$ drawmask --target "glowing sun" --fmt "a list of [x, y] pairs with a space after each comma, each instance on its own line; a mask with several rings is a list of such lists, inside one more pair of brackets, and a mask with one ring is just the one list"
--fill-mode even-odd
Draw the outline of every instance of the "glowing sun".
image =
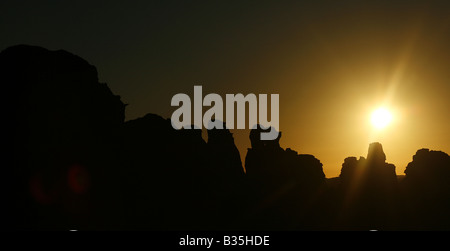
[[373, 126], [378, 129], [382, 129], [384, 128], [391, 123], [392, 119], [392, 114], [387, 109], [383, 108], [379, 108], [373, 112], [371, 116], [371, 121]]

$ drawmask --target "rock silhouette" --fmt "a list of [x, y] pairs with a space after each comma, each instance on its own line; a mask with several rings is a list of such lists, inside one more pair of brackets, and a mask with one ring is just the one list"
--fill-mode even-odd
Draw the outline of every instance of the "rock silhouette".
[[[210, 130], [207, 144], [201, 136], [201, 130], [178, 130], [173, 129], [169, 120], [165, 120], [157, 115], [149, 114], [141, 118], [126, 122], [123, 131], [124, 147], [122, 156], [123, 164], [127, 171], [126, 200], [125, 206], [127, 228], [154, 229], [213, 229], [224, 228], [233, 221], [233, 215], [238, 214], [237, 210], [233, 212], [235, 201], [239, 199], [238, 192], [243, 176], [242, 164], [231, 133], [227, 130]], [[227, 212], [219, 217], [222, 212]]]
[[79, 57], [64, 51], [50, 51], [39, 47], [20, 45], [6, 49], [0, 53], [0, 79], [5, 96], [1, 102], [5, 112], [3, 116], [5, 122], [3, 148], [7, 149], [3, 158], [9, 165], [4, 168], [5, 181], [2, 191], [11, 203], [6, 215], [7, 227], [28, 228], [65, 228], [91, 225], [89, 218], [95, 217], [98, 222], [106, 215], [116, 187], [107, 182], [115, 182], [114, 165], [119, 142], [115, 134], [120, 128], [124, 120], [125, 105], [120, 101], [120, 97], [113, 94], [106, 85], [98, 82], [96, 68]]
[[394, 165], [385, 162], [386, 156], [380, 143], [370, 143], [367, 158], [361, 157], [359, 160], [355, 157], [346, 158], [342, 166], [340, 177], [341, 185], [340, 189], [341, 209], [343, 218], [345, 222], [345, 227], [352, 229], [366, 229], [370, 228], [377, 229], [389, 229], [399, 225], [397, 221], [400, 215], [398, 203], [398, 183]]
[[251, 195], [249, 199], [251, 202], [249, 217], [253, 217], [250, 224], [256, 226], [266, 229], [278, 230], [283, 229], [297, 229], [306, 224], [310, 225], [311, 218], [307, 218], [302, 216], [311, 214], [314, 210], [313, 202], [318, 194], [319, 189], [321, 189], [325, 182], [325, 178], [320, 161], [311, 155], [305, 155], [299, 154], [289, 148], [285, 150], [281, 148], [279, 142], [282, 134], [280, 132], [277, 139], [270, 141], [264, 141], [260, 140], [260, 132], [264, 131], [258, 124], [255, 129], [251, 130], [250, 137], [252, 148], [248, 149], [245, 161], [245, 166], [247, 173], [248, 189]]
[[440, 151], [431, 151], [428, 149], [419, 149], [413, 157], [413, 161], [408, 164], [405, 171], [406, 176], [402, 182], [402, 194], [406, 202], [407, 209], [406, 213], [408, 229], [425, 230], [448, 230], [450, 223], [450, 217], [448, 212], [450, 211], [450, 158], [448, 154]]
[[0, 54], [0, 79], [5, 97], [1, 100], [4, 111], [3, 149], [1, 157], [4, 161], [0, 191], [3, 199], [1, 214], [3, 229], [112, 229], [165, 230], [357, 230], [379, 229], [397, 230], [450, 230], [450, 158], [446, 153], [424, 149], [418, 151], [406, 168], [404, 179], [399, 183], [394, 164], [386, 163], [386, 156], [380, 143], [371, 143], [366, 158], [349, 157], [345, 158], [339, 178], [326, 179], [320, 160], [311, 155], [301, 154], [289, 148], [283, 149], [280, 145], [281, 134], [273, 141], [260, 141], [260, 133], [265, 130], [259, 124], [249, 134], [250, 145], [243, 166], [231, 132], [227, 129], [208, 129], [208, 141], [203, 140], [201, 130], [174, 130], [169, 119], [153, 114], [125, 122], [125, 105], [104, 83], [99, 83], [96, 68], [81, 58], [65, 51], [50, 51], [41, 47], [18, 45], [3, 50]]

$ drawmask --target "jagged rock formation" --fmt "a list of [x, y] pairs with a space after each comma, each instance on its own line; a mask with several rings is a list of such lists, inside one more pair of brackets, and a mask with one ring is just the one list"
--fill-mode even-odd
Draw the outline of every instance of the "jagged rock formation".
[[[290, 149], [283, 150], [280, 146], [279, 141], [281, 137], [281, 132], [277, 139], [272, 141], [264, 141], [260, 140], [260, 132], [264, 130], [259, 125], [249, 133], [252, 146], [248, 151], [245, 162], [245, 166], [247, 173], [247, 187], [251, 195], [249, 199], [252, 202], [249, 208], [250, 212], [248, 214], [250, 221], [249, 225], [257, 226], [263, 229], [302, 229], [302, 226], [311, 226], [315, 219], [303, 217], [311, 212], [312, 202], [320, 189], [324, 184], [325, 178], [320, 161], [311, 155], [300, 155], [296, 152]], [[316, 213], [321, 211], [315, 208]]]
[[450, 217], [449, 213], [450, 209], [450, 156], [446, 153], [439, 151], [431, 151], [428, 149], [419, 149], [413, 157], [413, 161], [408, 164], [405, 171], [406, 176], [401, 184], [403, 197], [408, 210], [405, 210], [406, 220], [406, 228], [420, 230], [448, 230], [450, 225]]
[[100, 214], [101, 209], [98, 203], [106, 205], [109, 200], [106, 196], [102, 198], [97, 197], [106, 187], [115, 188], [107, 184], [114, 176], [110, 167], [114, 164], [114, 157], [118, 141], [114, 135], [123, 123], [125, 105], [120, 101], [120, 97], [113, 94], [106, 85], [98, 82], [96, 68], [79, 57], [65, 51], [50, 51], [40, 47], [20, 45], [6, 49], [0, 53], [0, 81], [5, 95], [2, 99], [5, 138], [2, 142], [7, 150], [2, 157], [11, 164], [4, 170], [8, 180], [3, 184], [6, 195], [12, 201], [8, 218], [12, 227], [24, 228], [33, 227], [65, 228], [68, 224], [74, 226], [88, 224], [89, 218]]
[[345, 159], [342, 167], [340, 176], [343, 186], [348, 187], [358, 184], [354, 183], [362, 183], [365, 187], [365, 189], [378, 190], [384, 190], [388, 193], [397, 186], [397, 179], [394, 164], [385, 163], [386, 157], [381, 144], [379, 143], [372, 143], [369, 147], [367, 159], [362, 157], [358, 160], [354, 157], [350, 157]]
[[157, 115], [149, 114], [144, 117], [126, 122], [123, 131], [124, 146], [123, 155], [123, 166], [127, 168], [126, 203], [125, 203], [129, 228], [156, 229], [223, 229], [236, 220], [238, 213], [237, 206], [240, 196], [240, 190], [244, 173], [238, 152], [231, 133], [227, 130], [208, 130], [208, 144], [202, 139], [201, 130], [177, 130], [173, 129], [169, 120], [165, 120]]
[[398, 183], [394, 165], [385, 162], [386, 157], [381, 144], [377, 142], [370, 144], [368, 152], [367, 159], [362, 157], [358, 161], [356, 157], [349, 157], [344, 160], [341, 171], [340, 177], [341, 185], [340, 198], [342, 201], [340, 206], [343, 214], [341, 219], [348, 228], [353, 229], [388, 229], [394, 227], [398, 224], [397, 220], [399, 215], [398, 200]]
[[12, 47], [0, 52], [0, 81], [5, 95], [0, 101], [3, 108], [2, 160], [4, 161], [0, 191], [3, 203], [0, 214], [3, 229], [134, 229], [157, 230], [228, 230], [241, 229], [264, 230], [397, 229], [450, 229], [450, 157], [446, 153], [424, 149], [418, 151], [406, 168], [404, 181], [398, 184], [394, 165], [387, 163], [381, 143], [370, 144], [367, 158], [348, 157], [343, 161], [340, 178], [326, 180], [320, 161], [313, 156], [280, 147], [281, 132], [274, 141], [260, 141], [262, 128], [258, 126], [250, 132], [251, 146], [245, 159], [245, 173], [232, 133], [228, 130], [208, 130], [208, 142], [203, 139], [201, 130], [174, 130], [170, 121], [152, 113], [124, 123], [125, 104], [105, 84], [99, 83], [95, 67], [79, 57], [64, 51], [51, 51], [38, 47], [21, 45]]

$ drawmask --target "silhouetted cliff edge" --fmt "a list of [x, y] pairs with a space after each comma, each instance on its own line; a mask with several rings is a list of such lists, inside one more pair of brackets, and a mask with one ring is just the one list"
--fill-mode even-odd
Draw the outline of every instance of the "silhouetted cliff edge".
[[134, 229], [157, 230], [349, 230], [385, 229], [390, 230], [450, 230], [450, 156], [444, 152], [421, 149], [414, 155], [401, 181], [396, 175], [394, 165], [386, 162], [386, 156], [380, 143], [371, 143], [366, 158], [347, 157], [343, 162], [340, 177], [326, 180], [321, 161], [311, 155], [301, 154], [289, 148], [280, 147], [281, 132], [274, 141], [260, 141], [259, 136], [262, 129], [258, 126], [249, 133], [251, 144], [245, 159], [245, 173], [232, 133], [228, 130], [208, 130], [208, 143], [201, 137], [201, 130], [173, 130], [169, 119], [153, 114], [125, 122], [125, 104], [105, 84], [98, 81], [96, 68], [81, 58], [66, 51], [52, 51], [36, 46], [18, 45], [0, 51], [0, 81], [4, 96], [0, 100], [3, 110], [2, 125], [2, 179], [0, 190], [2, 201], [1, 215], [2, 229]]

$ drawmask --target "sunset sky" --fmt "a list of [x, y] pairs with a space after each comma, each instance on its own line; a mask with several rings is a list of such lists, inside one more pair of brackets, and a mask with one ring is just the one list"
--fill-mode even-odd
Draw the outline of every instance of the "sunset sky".
[[[450, 100], [450, 1], [213, 1], [147, 1], [95, 1], [79, 1], [69, 4], [64, 1], [0, 1], [0, 50], [16, 44], [38, 45], [52, 50], [63, 49], [78, 55], [97, 67], [100, 82], [104, 82], [129, 105], [126, 112], [127, 121], [153, 112], [169, 119], [175, 108], [170, 105], [171, 97], [179, 92], [193, 96], [194, 85], [202, 85], [204, 94], [211, 93], [226, 94], [247, 93], [280, 94], [280, 128], [283, 133], [280, 144], [284, 148], [291, 148], [301, 153], [312, 154], [322, 162], [327, 177], [338, 176], [344, 159], [349, 156], [366, 156], [369, 143], [376, 141], [382, 143], [389, 163], [396, 164], [398, 174], [402, 174], [407, 164], [418, 149], [425, 148], [450, 152], [449, 110]], [[371, 113], [380, 107], [385, 107], [392, 115], [392, 122], [381, 130], [371, 125]], [[250, 143], [247, 130], [234, 130], [235, 139], [243, 160]]]

